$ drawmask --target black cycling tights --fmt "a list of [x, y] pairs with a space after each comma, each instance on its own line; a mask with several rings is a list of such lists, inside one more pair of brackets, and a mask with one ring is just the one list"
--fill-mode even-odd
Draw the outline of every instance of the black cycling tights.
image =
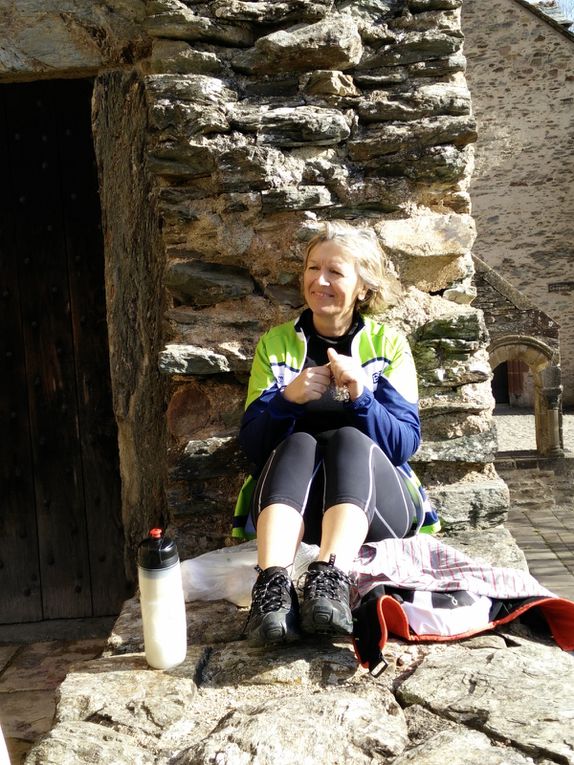
[[279, 503], [292, 507], [304, 517], [305, 531], [303, 539], [306, 543], [320, 544], [322, 515], [326, 510], [340, 503], [351, 503], [364, 510], [370, 523], [366, 541], [376, 541], [387, 538], [402, 538], [409, 533], [416, 513], [413, 501], [399, 473], [377, 444], [352, 426], [313, 435], [302, 432], [295, 433], [285, 439], [271, 454], [258, 480], [253, 499], [252, 514], [255, 525], [261, 511], [272, 504]]

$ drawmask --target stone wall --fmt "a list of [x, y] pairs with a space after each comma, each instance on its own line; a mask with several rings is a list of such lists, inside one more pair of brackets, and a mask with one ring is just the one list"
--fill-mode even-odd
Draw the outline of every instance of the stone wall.
[[478, 127], [478, 138], [471, 192], [478, 234], [473, 252], [528, 297], [535, 305], [558, 323], [561, 329], [561, 362], [565, 404], [574, 405], [574, 195], [571, 190], [574, 173], [574, 154], [572, 150], [572, 107], [574, 100], [574, 76], [571, 71], [574, 37], [545, 21], [514, 0], [472, 0], [463, 5], [463, 26], [468, 80]]
[[170, 443], [168, 498], [174, 532], [187, 555], [226, 543], [232, 506], [246, 468], [237, 449], [236, 436], [254, 344], [263, 330], [301, 310], [299, 286], [303, 247], [323, 219], [343, 219], [375, 228], [405, 289], [399, 304], [385, 317], [401, 326], [411, 340], [420, 377], [424, 443], [416, 457], [416, 467], [430, 489], [447, 526], [488, 525], [504, 517], [508, 492], [491, 467], [497, 443], [492, 428], [486, 328], [481, 313], [469, 305], [474, 296], [471, 250], [475, 235], [467, 190], [475, 130], [464, 74], [458, 0], [433, 0], [404, 3], [340, 2], [185, 3], [159, 0], [149, 4], [145, 30], [155, 39], [143, 76], [150, 123], [147, 169], [154, 178], [154, 201], [161, 224], [167, 260], [165, 282], [172, 304], [166, 313], [171, 332], [159, 363], [174, 385], [167, 414]]
[[119, 426], [128, 560], [133, 565], [133, 546], [152, 522], [170, 522], [185, 557], [227, 543], [234, 499], [246, 469], [236, 439], [255, 340], [266, 328], [300, 311], [299, 278], [304, 247], [322, 219], [343, 219], [376, 229], [405, 290], [398, 304], [384, 317], [402, 328], [411, 341], [419, 373], [424, 442], [413, 463], [430, 490], [447, 528], [484, 527], [504, 519], [509, 494], [492, 467], [497, 442], [492, 425], [486, 327], [481, 312], [470, 305], [475, 295], [471, 251], [475, 235], [468, 192], [476, 130], [465, 80], [459, 0], [266, 2], [157, 0], [84, 3], [76, 0], [65, 7], [31, 3], [1, 18], [9, 42], [3, 60], [2, 80], [99, 73], [94, 93], [94, 130], [100, 177], [106, 256], [108, 315], [115, 408]]

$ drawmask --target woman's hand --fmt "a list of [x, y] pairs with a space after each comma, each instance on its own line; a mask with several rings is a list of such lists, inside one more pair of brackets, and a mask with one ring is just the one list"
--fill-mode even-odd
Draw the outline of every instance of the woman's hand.
[[282, 392], [285, 399], [293, 403], [300, 404], [304, 404], [312, 400], [317, 400], [321, 398], [329, 386], [331, 377], [331, 373], [329, 365], [310, 367], [303, 370]]
[[329, 366], [337, 387], [345, 387], [348, 389], [350, 398], [353, 401], [357, 399], [363, 391], [366, 383], [365, 373], [359, 363], [351, 357], [340, 354], [330, 347], [327, 351], [330, 362]]

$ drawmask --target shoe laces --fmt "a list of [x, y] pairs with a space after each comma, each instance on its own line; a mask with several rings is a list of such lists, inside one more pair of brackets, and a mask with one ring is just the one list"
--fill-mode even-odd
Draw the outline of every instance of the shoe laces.
[[266, 613], [279, 610], [280, 608], [288, 606], [288, 598], [291, 587], [291, 581], [287, 574], [277, 567], [273, 572], [263, 571], [258, 565], [256, 569], [259, 575], [252, 592], [252, 597], [251, 612], [258, 613]]
[[306, 576], [304, 584], [304, 595], [305, 599], [312, 599], [323, 597], [340, 600], [348, 597], [348, 589], [350, 585], [350, 579], [344, 572], [336, 567], [329, 561], [330, 563], [316, 564], [306, 572]]

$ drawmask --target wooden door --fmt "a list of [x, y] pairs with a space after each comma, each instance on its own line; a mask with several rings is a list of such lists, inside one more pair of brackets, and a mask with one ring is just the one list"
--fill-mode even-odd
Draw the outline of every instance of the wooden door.
[[97, 181], [91, 137], [90, 111], [92, 82], [80, 80], [0, 85], [0, 357], [3, 368], [0, 377], [0, 623], [116, 614], [126, 595], [116, 429], [112, 413], [103, 273], [104, 264]]

